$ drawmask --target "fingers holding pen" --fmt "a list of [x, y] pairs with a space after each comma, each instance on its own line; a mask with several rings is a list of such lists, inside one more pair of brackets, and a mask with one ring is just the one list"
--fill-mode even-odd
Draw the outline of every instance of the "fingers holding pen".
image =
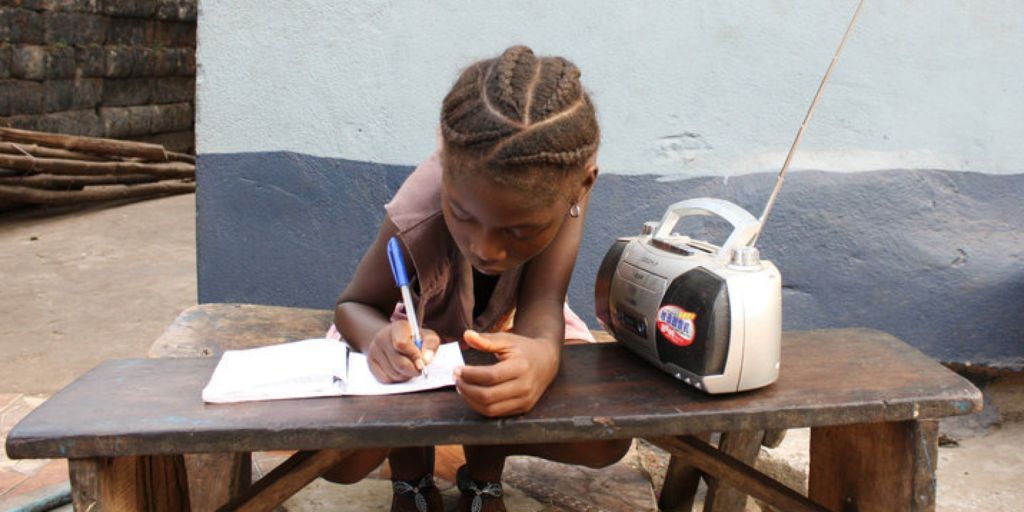
[[417, 349], [410, 325], [407, 321], [394, 321], [395, 327], [392, 331], [391, 341], [395, 353], [410, 362], [416, 370], [416, 376], [432, 361], [440, 344], [440, 337], [435, 331], [425, 328], [421, 328], [422, 343], [421, 347]]
[[424, 364], [427, 365], [431, 364], [441, 344], [441, 340], [439, 336], [435, 331], [421, 327], [422, 341], [422, 347], [421, 356]]
[[370, 368], [379, 381], [386, 383], [400, 382], [405, 381], [419, 373], [411, 361], [395, 352], [389, 342], [378, 342], [371, 345], [368, 355]]
[[398, 376], [397, 381], [403, 381], [408, 380], [420, 374], [421, 367], [417, 367], [417, 359], [413, 359], [396, 349], [393, 345], [391, 350], [386, 350], [385, 355], [392, 372]]
[[409, 322], [404, 320], [392, 322], [391, 336], [390, 341], [392, 351], [390, 351], [395, 364], [401, 364], [401, 361], [408, 362], [417, 374], [422, 370], [423, 366], [420, 350], [416, 347], [414, 342], [411, 328]]
[[368, 351], [370, 367], [375, 376], [382, 382], [399, 382], [406, 381], [419, 375], [424, 365], [419, 350], [415, 347], [408, 322], [404, 321], [397, 321], [388, 324], [377, 333]]

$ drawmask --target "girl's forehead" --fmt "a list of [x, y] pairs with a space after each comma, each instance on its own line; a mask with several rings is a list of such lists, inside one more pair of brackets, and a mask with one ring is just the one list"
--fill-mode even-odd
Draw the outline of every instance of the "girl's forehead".
[[554, 214], [564, 209], [558, 195], [532, 187], [513, 186], [500, 183], [486, 176], [470, 173], [460, 173], [455, 176], [447, 176], [443, 184], [443, 189], [449, 203], [456, 208], [482, 222], [494, 225], [544, 224], [551, 221]]

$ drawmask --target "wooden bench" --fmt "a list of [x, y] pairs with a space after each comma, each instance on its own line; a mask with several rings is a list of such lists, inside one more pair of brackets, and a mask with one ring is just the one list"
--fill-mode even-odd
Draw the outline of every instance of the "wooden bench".
[[[890, 335], [865, 329], [788, 332], [784, 335], [782, 372], [778, 383], [759, 391], [712, 397], [681, 385], [613, 343], [567, 346], [558, 377], [536, 408], [525, 416], [488, 420], [471, 411], [451, 389], [385, 397], [346, 397], [220, 405], [203, 404], [199, 395], [217, 361], [210, 357], [226, 349], [255, 346], [322, 335], [331, 319], [326, 311], [224, 304], [198, 306], [183, 313], [153, 348], [151, 355], [180, 358], [108, 361], [66, 387], [18, 424], [6, 440], [10, 458], [69, 458], [75, 510], [185, 510], [228, 501], [224, 509], [271, 510], [357, 448], [451, 444], [528, 443], [644, 437], [674, 454], [660, 504], [664, 509], [686, 510], [701, 474], [715, 487], [726, 484], [785, 510], [934, 510], [938, 418], [981, 410], [981, 393], [970, 383]], [[727, 453], [761, 443], [764, 430], [812, 427], [809, 497], [799, 495]], [[301, 450], [268, 475], [249, 486], [248, 453], [267, 450]], [[704, 441], [707, 432], [726, 432], [718, 450]]]

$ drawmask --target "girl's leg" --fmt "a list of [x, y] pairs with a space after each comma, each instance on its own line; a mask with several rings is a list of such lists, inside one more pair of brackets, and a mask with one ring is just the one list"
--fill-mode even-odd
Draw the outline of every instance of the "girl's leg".
[[419, 512], [434, 511], [442, 512], [443, 508], [443, 502], [442, 497], [433, 480], [434, 461], [434, 447], [427, 447], [397, 448], [390, 451], [389, 460], [393, 490], [392, 511], [415, 511]]
[[505, 506], [501, 498], [502, 492], [499, 485], [506, 457], [513, 455], [531, 455], [558, 462], [587, 466], [593, 468], [605, 467], [621, 459], [627, 452], [631, 444], [631, 439], [620, 440], [570, 443], [551, 443], [523, 445], [464, 446], [467, 464], [460, 472], [459, 487], [462, 492], [456, 510], [505, 511]]
[[379, 449], [364, 449], [329, 470], [323, 477], [335, 483], [350, 484], [360, 481], [376, 468], [387, 458], [391, 468], [394, 493], [391, 511], [443, 511], [443, 503], [441, 495], [434, 484], [432, 475], [433, 465], [433, 447], [417, 447], [415, 448]]
[[601, 468], [615, 463], [625, 455], [631, 444], [630, 438], [621, 440], [577, 442], [578, 443], [552, 443], [517, 445], [465, 446], [468, 473], [473, 479], [496, 482], [500, 480], [506, 457], [513, 455], [531, 455], [558, 462], [587, 466], [593, 468]]
[[328, 472], [323, 475], [323, 478], [334, 483], [351, 484], [360, 481], [381, 464], [388, 455], [388, 449], [380, 448], [382, 449], [366, 449], [360, 450], [351, 457], [331, 468]]
[[381, 464], [386, 457], [389, 461], [393, 479], [404, 480], [417, 479], [433, 471], [433, 446], [424, 448], [372, 449], [361, 449], [354, 455], [332, 468], [325, 474], [324, 478], [335, 483], [350, 484], [360, 481]]
[[391, 470], [392, 479], [399, 480], [407, 480], [418, 479], [429, 473], [433, 473], [434, 459], [434, 448], [432, 447], [423, 447], [401, 448], [392, 449], [388, 457]]

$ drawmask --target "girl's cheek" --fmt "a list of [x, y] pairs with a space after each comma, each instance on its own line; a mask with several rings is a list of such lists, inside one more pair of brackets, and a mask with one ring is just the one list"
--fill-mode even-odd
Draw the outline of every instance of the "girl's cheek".
[[519, 241], [513, 242], [510, 252], [521, 264], [539, 255], [550, 243], [552, 239], [543, 239], [541, 240]]

